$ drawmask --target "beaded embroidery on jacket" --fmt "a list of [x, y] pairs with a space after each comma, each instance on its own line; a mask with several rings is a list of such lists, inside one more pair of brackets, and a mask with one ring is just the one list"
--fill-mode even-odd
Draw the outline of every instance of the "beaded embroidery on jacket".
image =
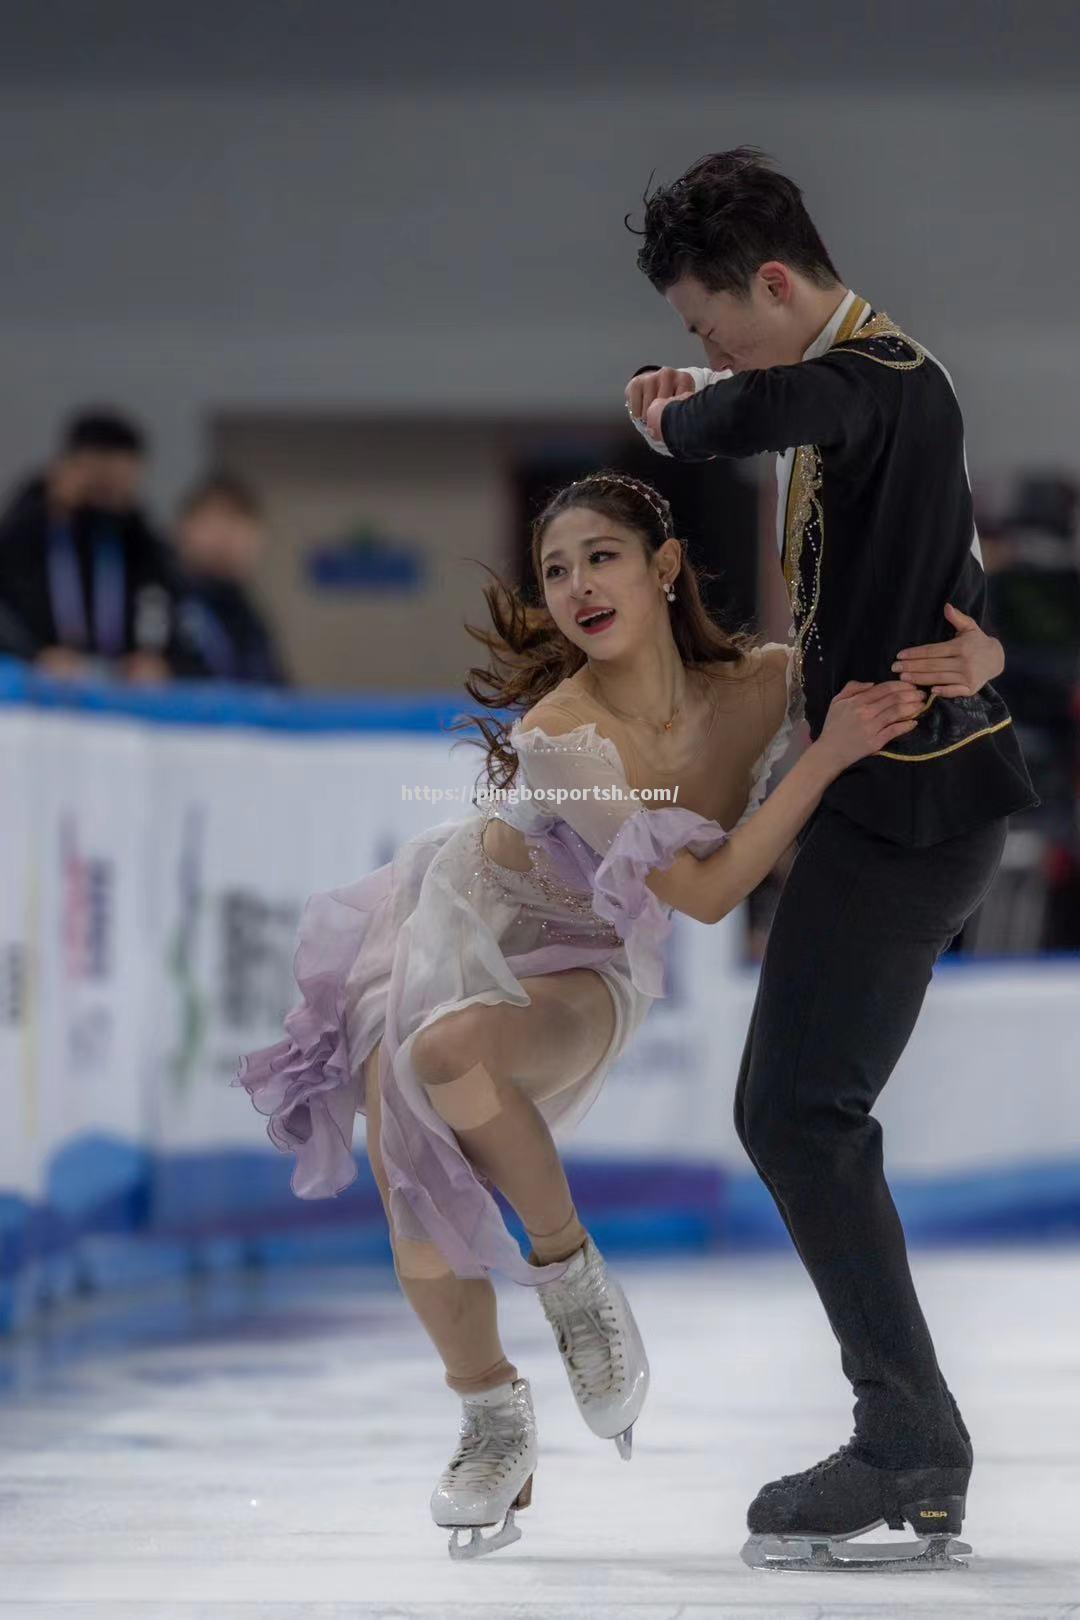
[[[793, 660], [795, 676], [801, 685], [807, 646], [816, 640], [820, 650], [820, 639], [815, 623], [820, 597], [824, 542], [824, 517], [820, 497], [822, 474], [821, 454], [815, 445], [805, 445], [796, 450], [790, 485], [784, 572], [789, 594], [794, 624]], [[803, 574], [804, 550], [813, 560], [812, 584], [808, 593]]]
[[[817, 446], [810, 444], [796, 448], [789, 489], [785, 529], [784, 573], [793, 614], [795, 673], [801, 683], [809, 647], [816, 645], [820, 653], [820, 636], [815, 622], [819, 605], [825, 542], [824, 516], [820, 496], [822, 477], [822, 456]], [[882, 311], [834, 346], [895, 370], [914, 370], [925, 361], [925, 352]], [[812, 561], [812, 573], [808, 582], [803, 561]], [[876, 353], [863, 345], [873, 344], [885, 352]]]
[[[925, 362], [926, 355], [922, 347], [899, 328], [886, 313], [882, 312], [874, 316], [840, 345], [835, 345], [894, 370], [915, 370]], [[875, 340], [885, 352], [880, 354], [859, 346]]]

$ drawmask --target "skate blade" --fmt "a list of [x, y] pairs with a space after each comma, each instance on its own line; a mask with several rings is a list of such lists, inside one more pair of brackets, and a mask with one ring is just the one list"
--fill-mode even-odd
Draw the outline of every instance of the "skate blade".
[[906, 1572], [924, 1570], [968, 1569], [964, 1556], [972, 1553], [971, 1546], [951, 1536], [944, 1535], [921, 1538], [909, 1543], [873, 1543], [857, 1544], [827, 1535], [783, 1536], [752, 1535], [742, 1548], [741, 1558], [750, 1568], [797, 1572], [836, 1571]]
[[466, 1527], [454, 1527], [449, 1538], [449, 1555], [453, 1561], [462, 1561], [476, 1559], [492, 1553], [521, 1539], [523, 1533], [514, 1523], [515, 1507], [511, 1507], [508, 1511], [502, 1525], [494, 1535], [485, 1538], [481, 1532], [481, 1527], [471, 1527], [468, 1531], [470, 1540], [463, 1542], [457, 1538], [465, 1533]]
[[633, 1424], [613, 1438], [618, 1454], [621, 1459], [629, 1461], [632, 1457]]

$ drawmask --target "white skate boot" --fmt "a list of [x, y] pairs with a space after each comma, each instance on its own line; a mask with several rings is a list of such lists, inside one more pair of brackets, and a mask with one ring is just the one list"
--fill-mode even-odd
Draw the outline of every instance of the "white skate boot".
[[[522, 1532], [514, 1523], [515, 1510], [529, 1506], [538, 1454], [535, 1418], [528, 1381], [521, 1379], [481, 1394], [464, 1397], [459, 1444], [431, 1497], [431, 1513], [436, 1524], [450, 1528], [449, 1553], [454, 1560], [479, 1557], [519, 1540]], [[501, 1522], [496, 1535], [484, 1539], [480, 1529]], [[461, 1530], [471, 1530], [468, 1542], [458, 1541]]]
[[649, 1368], [640, 1332], [622, 1288], [610, 1274], [591, 1237], [560, 1279], [537, 1287], [544, 1312], [552, 1326], [577, 1404], [589, 1428], [601, 1438], [614, 1439], [621, 1458], [630, 1460], [633, 1426], [642, 1408], [649, 1385]]

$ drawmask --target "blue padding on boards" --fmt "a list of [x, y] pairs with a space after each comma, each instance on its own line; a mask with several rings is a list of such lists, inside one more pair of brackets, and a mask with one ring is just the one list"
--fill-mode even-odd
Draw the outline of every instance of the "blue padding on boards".
[[[0, 1193], [0, 1334], [27, 1323], [41, 1305], [56, 1304], [78, 1292], [103, 1293], [175, 1276], [238, 1266], [342, 1261], [390, 1264], [385, 1218], [366, 1160], [359, 1163], [357, 1181], [334, 1200], [299, 1200], [290, 1192], [291, 1157], [261, 1151], [178, 1154], [150, 1161], [133, 1148], [106, 1138], [85, 1138], [65, 1147], [52, 1161], [52, 1185], [62, 1195], [55, 1206]], [[728, 1176], [716, 1166], [675, 1162], [612, 1161], [569, 1157], [568, 1168], [578, 1208], [601, 1247], [614, 1254], [790, 1250], [789, 1240], [766, 1190], [754, 1176]], [[1080, 1162], [1058, 1162], [935, 1178], [893, 1178], [893, 1191], [913, 1246], [1011, 1241], [1075, 1241], [1080, 1234]], [[507, 1219], [524, 1240], [514, 1216]]]
[[[245, 1150], [165, 1156], [155, 1162], [150, 1222], [155, 1232], [221, 1232], [257, 1234], [262, 1230], [339, 1225], [375, 1216], [384, 1221], [381, 1202], [366, 1159], [359, 1159], [357, 1181], [333, 1199], [304, 1200], [294, 1197], [289, 1185], [293, 1162], [290, 1156]], [[583, 1210], [634, 1233], [642, 1247], [664, 1246], [656, 1237], [667, 1230], [681, 1246], [689, 1232], [702, 1247], [715, 1237], [722, 1204], [723, 1174], [717, 1167], [686, 1164], [570, 1159], [567, 1164], [577, 1202]]]
[[[910, 1243], [919, 1246], [1030, 1240], [1075, 1240], [1080, 1233], [1080, 1161], [1013, 1166], [939, 1177], [889, 1177], [890, 1186]], [[788, 1249], [791, 1242], [767, 1190], [757, 1177], [737, 1176], [728, 1181], [722, 1230], [725, 1244], [734, 1249]]]
[[47, 1166], [45, 1200], [49, 1208], [78, 1229], [109, 1230], [137, 1229], [146, 1224], [148, 1194], [153, 1164], [151, 1153], [121, 1138], [96, 1133], [77, 1136], [60, 1146], [51, 1156]]
[[[624, 1161], [578, 1158], [570, 1154], [566, 1160], [575, 1198], [583, 1215], [622, 1249], [789, 1247], [789, 1239], [767, 1191], [755, 1176], [728, 1175], [716, 1166], [679, 1162]], [[358, 1181], [333, 1200], [296, 1200], [288, 1185], [293, 1161], [284, 1155], [244, 1152], [174, 1156], [156, 1162], [153, 1225], [163, 1230], [245, 1232], [337, 1226], [383, 1216], [366, 1160], [360, 1160]], [[944, 1178], [893, 1177], [891, 1185], [910, 1239], [919, 1245], [1080, 1234], [1080, 1162], [988, 1169]]]
[[330, 1199], [299, 1199], [289, 1186], [294, 1164], [293, 1156], [256, 1149], [231, 1149], [213, 1153], [197, 1152], [159, 1156], [155, 1161], [150, 1204], [150, 1226], [154, 1232], [177, 1234], [256, 1234], [262, 1231], [360, 1222], [369, 1215], [383, 1219], [381, 1201], [365, 1157], [359, 1159], [357, 1181]]
[[159, 689], [129, 687], [107, 683], [78, 685], [51, 679], [14, 660], [0, 660], [0, 702], [88, 715], [125, 717], [154, 724], [244, 728], [250, 727], [281, 732], [440, 732], [473, 705], [464, 693], [366, 693], [344, 695], [296, 692], [202, 681], [177, 681]]

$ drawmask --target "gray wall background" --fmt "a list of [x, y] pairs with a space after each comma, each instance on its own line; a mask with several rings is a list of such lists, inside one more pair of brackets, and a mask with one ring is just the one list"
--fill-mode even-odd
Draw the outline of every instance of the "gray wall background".
[[42, 455], [64, 410], [87, 399], [115, 399], [144, 415], [156, 440], [155, 494], [168, 499], [199, 462], [212, 409], [337, 407], [375, 412], [618, 412], [624, 380], [641, 362], [697, 359], [674, 316], [637, 270], [622, 215], [635, 207], [651, 172], [670, 180], [702, 152], [742, 142], [764, 145], [799, 182], [845, 279], [927, 343], [952, 371], [966, 411], [973, 473], [1033, 464], [1078, 467], [1080, 324], [1077, 317], [1080, 7], [1052, 4], [883, 5], [686, 5], [669, 19], [642, 5], [398, 7], [392, 18], [338, 5], [135, 6], [59, 2], [13, 23], [0, 74], [0, 137], [5, 245], [0, 313], [0, 483]]

